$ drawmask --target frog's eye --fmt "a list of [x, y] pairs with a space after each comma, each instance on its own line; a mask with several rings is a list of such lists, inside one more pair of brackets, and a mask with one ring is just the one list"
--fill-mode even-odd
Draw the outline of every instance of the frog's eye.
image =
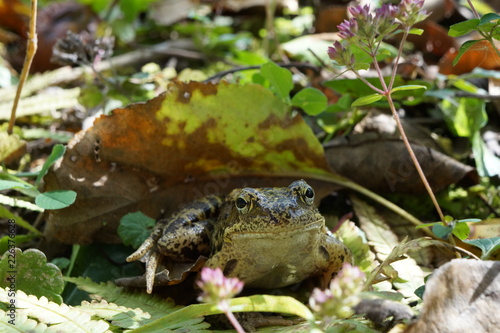
[[240, 196], [235, 201], [235, 205], [238, 210], [241, 214], [245, 214], [249, 211], [250, 207], [250, 203], [244, 198]]
[[314, 191], [310, 186], [306, 186], [308, 187], [303, 188], [301, 197], [304, 202], [308, 205], [312, 205], [314, 202]]

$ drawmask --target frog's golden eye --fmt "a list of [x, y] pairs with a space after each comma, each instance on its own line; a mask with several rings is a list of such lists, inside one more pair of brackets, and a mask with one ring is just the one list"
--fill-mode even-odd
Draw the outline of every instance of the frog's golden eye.
[[235, 205], [238, 210], [241, 214], [246, 214], [249, 210], [251, 206], [250, 202], [248, 201], [244, 198], [240, 196], [235, 201]]
[[312, 205], [314, 202], [314, 190], [309, 186], [306, 187], [301, 189], [302, 190], [301, 197], [304, 202], [308, 205]]

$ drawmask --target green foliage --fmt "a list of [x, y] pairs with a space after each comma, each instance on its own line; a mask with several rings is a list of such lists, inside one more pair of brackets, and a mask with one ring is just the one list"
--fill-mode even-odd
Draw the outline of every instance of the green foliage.
[[272, 62], [269, 62], [263, 65], [262, 65], [260, 73], [263, 77], [269, 81], [270, 85], [270, 90], [274, 92], [277, 96], [286, 101], [289, 101], [289, 94], [293, 87], [292, 75], [289, 70], [281, 67]]
[[[255, 295], [254, 296], [233, 298], [229, 302], [231, 312], [273, 312], [298, 316], [313, 323], [314, 317], [310, 310], [303, 304], [291, 297], [287, 296]], [[218, 314], [224, 313], [216, 304], [208, 304], [194, 304], [178, 310], [155, 321], [141, 327], [133, 331], [133, 333], [157, 332], [166, 328], [170, 328], [182, 320], [188, 320], [188, 318], [198, 318], [202, 316]]]
[[295, 106], [300, 108], [309, 115], [314, 116], [319, 114], [325, 110], [328, 102], [326, 96], [318, 89], [310, 87], [306, 87], [295, 94], [291, 100], [290, 97], [290, 93], [294, 86], [291, 72], [287, 69], [281, 67], [272, 62], [268, 62], [261, 66], [260, 74], [254, 77], [254, 82], [264, 85], [269, 84], [269, 89], [272, 91], [286, 103], [291, 106]]
[[445, 240], [449, 238], [452, 233], [454, 235], [461, 240], [465, 240], [470, 234], [470, 229], [468, 223], [480, 222], [482, 220], [472, 218], [459, 220], [455, 220], [450, 216], [445, 216], [445, 218], [447, 225], [442, 222], [427, 223], [419, 226], [416, 228], [420, 228], [432, 226], [432, 230], [435, 235], [440, 238]]
[[310, 87], [306, 87], [293, 96], [291, 101], [292, 105], [298, 107], [302, 109], [309, 115], [314, 116], [319, 114], [325, 110], [327, 106], [327, 98], [322, 92], [315, 88]]
[[450, 26], [449, 32], [448, 34], [453, 37], [456, 37], [464, 35], [476, 30], [476, 28], [480, 22], [480, 19], [474, 18], [475, 19], [470, 19]]
[[76, 199], [76, 192], [72, 191], [62, 190], [57, 191], [52, 191], [38, 194], [35, 198], [36, 205], [45, 209], [60, 209], [65, 208], [73, 204]]
[[99, 283], [93, 282], [90, 278], [76, 277], [64, 277], [65, 281], [73, 283], [80, 289], [89, 293], [91, 298], [96, 300], [103, 299], [109, 302], [112, 302], [120, 306], [124, 306], [130, 308], [140, 308], [145, 312], [149, 313], [151, 316], [147, 321], [153, 321], [171, 313], [181, 308], [181, 307], [175, 305], [172, 299], [148, 294], [144, 292], [128, 292], [123, 287], [119, 287], [111, 282], [103, 283], [105, 282]]
[[21, 290], [38, 297], [44, 296], [51, 301], [61, 304], [62, 302], [61, 294], [64, 288], [64, 283], [61, 272], [58, 267], [53, 264], [47, 262], [45, 255], [40, 251], [36, 249], [22, 250], [10, 246], [8, 251], [4, 253], [0, 260], [0, 287], [9, 288], [14, 285], [14, 289]]
[[[438, 105], [442, 111], [449, 128], [458, 136], [468, 137], [472, 144], [472, 149], [478, 172], [481, 176], [494, 176], [500, 172], [500, 159], [495, 156], [486, 146], [482, 139], [480, 130], [484, 127], [488, 120], [485, 108], [485, 101], [481, 99], [471, 98], [466, 97], [455, 99], [446, 96]], [[479, 90], [475, 87], [458, 80], [454, 84], [458, 87], [469, 92], [476, 92]]]
[[[42, 209], [61, 209], [69, 206], [76, 200], [76, 192], [69, 190], [61, 190], [41, 193], [37, 187], [42, 178], [56, 161], [63, 156], [65, 149], [64, 145], [58, 144], [54, 146], [52, 153], [43, 165], [41, 170], [37, 173], [37, 178], [34, 185], [28, 183], [15, 176], [8, 174], [0, 174], [0, 190], [13, 189], [18, 191], [35, 199], [35, 204]], [[38, 231], [28, 227], [32, 231], [38, 233]]]
[[[39, 231], [28, 222], [24, 219], [9, 211], [6, 207], [2, 206], [0, 206], [0, 218], [4, 218], [15, 221], [16, 227], [19, 226], [24, 228], [30, 231], [33, 235], [37, 236], [41, 235], [41, 232]], [[7, 243], [7, 238], [8, 240], [10, 235], [9, 235], [2, 237], [0, 243], [1, 241], [2, 247], [5, 251], [6, 250], [6, 246], [4, 249], [3, 245]], [[29, 204], [38, 208], [38, 207], [30, 203]], [[9, 231], [10, 234], [16, 234], [16, 232], [12, 233]], [[20, 243], [15, 243], [18, 244], [22, 244]], [[0, 182], [1, 184], [1, 179]]]
[[351, 105], [353, 107], [363, 106], [366, 105], [371, 104], [382, 99], [383, 97], [383, 95], [376, 93], [374, 94], [373, 94], [361, 97], [355, 100]]
[[484, 38], [477, 40], [470, 40], [463, 43], [460, 48], [453, 62], [454, 67], [464, 54], [472, 47], [479, 42], [486, 40], [491, 43], [491, 44], [499, 56], [500, 54], [493, 42], [493, 39], [500, 40], [500, 15], [493, 13], [488, 13], [478, 18], [470, 19], [450, 26], [449, 32], [448, 34], [453, 37], [457, 37], [465, 35], [473, 31], [477, 31]]
[[144, 241], [149, 235], [156, 222], [155, 220], [145, 215], [141, 212], [136, 212], [127, 214], [121, 218], [119, 227], [118, 228], [118, 234], [122, 239], [124, 244], [132, 246], [134, 248], [138, 248]]
[[499, 252], [500, 248], [500, 237], [491, 237], [493, 238], [479, 239], [469, 240], [465, 240], [463, 241], [467, 243], [477, 247], [482, 250], [482, 254], [481, 259], [484, 260], [488, 260], [490, 259]]

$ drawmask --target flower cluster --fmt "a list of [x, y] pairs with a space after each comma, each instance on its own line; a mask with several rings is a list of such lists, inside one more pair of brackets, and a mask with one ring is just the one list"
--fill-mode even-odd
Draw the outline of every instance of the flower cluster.
[[342, 66], [346, 66], [352, 69], [354, 60], [352, 54], [349, 50], [349, 45], [357, 45], [363, 49], [369, 56], [374, 57], [382, 39], [391, 35], [401, 24], [404, 28], [408, 28], [420, 21], [426, 18], [429, 14], [422, 8], [424, 0], [402, 0], [398, 6], [390, 4], [384, 4], [372, 12], [369, 5], [349, 7], [349, 12], [352, 17], [348, 20], [344, 20], [338, 27], [339, 31], [338, 36], [344, 41], [343, 45], [339, 42], [335, 42], [333, 47], [329, 47], [328, 52], [330, 58]]
[[396, 17], [405, 26], [409, 27], [425, 19], [431, 14], [426, 11], [422, 9], [425, 0], [402, 0], [398, 7], [398, 13]]
[[324, 319], [339, 318], [349, 318], [353, 313], [352, 308], [359, 303], [359, 294], [362, 290], [362, 283], [364, 279], [364, 274], [359, 268], [346, 263], [345, 262], [342, 269], [336, 277], [332, 280], [328, 289], [324, 290], [314, 289], [310, 298], [309, 301], [311, 307], [318, 315]]
[[229, 299], [240, 293], [243, 288], [244, 283], [237, 278], [226, 278], [220, 268], [213, 269], [204, 267], [201, 272], [201, 279], [197, 283], [198, 287], [202, 290], [202, 294], [198, 298], [199, 301], [209, 303], [216, 303], [223, 308], [222, 311], [227, 311], [228, 306], [227, 301]]

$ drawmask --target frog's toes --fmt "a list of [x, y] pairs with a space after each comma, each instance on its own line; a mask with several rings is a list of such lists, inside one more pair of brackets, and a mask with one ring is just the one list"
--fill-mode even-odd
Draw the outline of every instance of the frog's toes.
[[152, 292], [154, 281], [155, 276], [158, 263], [162, 256], [161, 254], [156, 251], [151, 251], [148, 257], [146, 264], [146, 279], [147, 293], [151, 295]]
[[156, 243], [153, 239], [149, 238], [147, 238], [141, 246], [132, 254], [126, 258], [126, 261], [129, 262], [138, 260], [145, 256], [156, 244]]

